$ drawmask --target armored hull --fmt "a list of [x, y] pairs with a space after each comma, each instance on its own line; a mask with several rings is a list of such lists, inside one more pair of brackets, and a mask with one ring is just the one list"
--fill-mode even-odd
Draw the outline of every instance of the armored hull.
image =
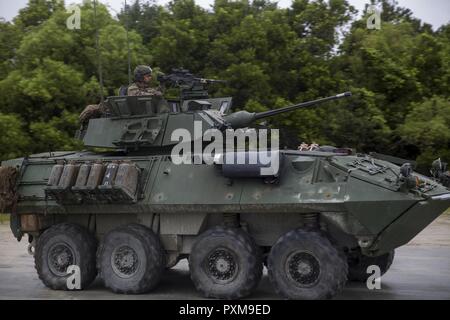
[[[264, 248], [270, 248], [285, 234], [292, 230], [313, 224], [327, 232], [338, 244], [340, 248], [359, 249], [368, 256], [381, 256], [408, 242], [450, 206], [450, 191], [438, 183], [416, 173], [419, 184], [405, 191], [399, 182], [400, 168], [394, 164], [364, 156], [339, 155], [323, 152], [301, 152], [293, 151], [282, 151], [282, 165], [276, 179], [269, 181], [261, 177], [243, 178], [230, 178], [225, 175], [221, 166], [197, 165], [173, 165], [169, 155], [135, 156], [125, 156], [119, 153], [101, 154], [89, 152], [72, 152], [40, 154], [25, 159], [11, 160], [1, 165], [19, 167], [20, 179], [18, 186], [19, 201], [12, 222], [12, 228], [17, 238], [26, 232], [38, 238], [41, 233], [55, 223], [76, 223], [91, 229], [95, 226], [95, 235], [99, 239], [118, 226], [136, 223], [145, 225], [158, 234], [172, 264], [180, 258], [191, 253], [193, 243], [199, 234], [217, 225], [223, 225], [239, 216], [239, 225], [244, 227], [257, 245]], [[48, 192], [48, 185], [53, 168], [59, 163], [71, 163], [78, 166], [94, 162], [101, 163], [106, 167], [111, 163], [129, 162], [139, 167], [139, 176], [134, 182], [137, 190], [128, 200], [92, 190], [92, 194], [74, 195], [74, 185], [65, 191], [69, 196], [56, 199]]]

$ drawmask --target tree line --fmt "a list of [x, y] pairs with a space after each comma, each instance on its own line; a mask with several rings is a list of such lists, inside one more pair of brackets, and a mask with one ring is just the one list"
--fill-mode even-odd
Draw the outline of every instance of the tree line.
[[380, 30], [367, 29], [366, 21], [370, 13], [366, 10], [361, 18], [357, 18], [357, 11], [345, 0], [294, 0], [289, 8], [281, 8], [267, 0], [216, 0], [209, 11], [199, 6], [192, 0], [174, 0], [164, 7], [152, 1], [136, 1], [113, 17], [106, 6], [98, 4], [96, 21], [92, 1], [85, 1], [81, 7], [81, 29], [69, 30], [65, 25], [70, 15], [61, 0], [30, 0], [11, 22], [0, 21], [0, 159], [13, 158], [40, 152], [83, 148], [73, 136], [78, 126], [78, 115], [86, 105], [100, 102], [100, 92], [95, 37], [98, 26], [105, 95], [115, 95], [120, 86], [128, 83], [127, 25], [132, 65], [148, 64], [166, 73], [177, 67], [184, 67], [203, 77], [227, 80], [227, 86], [214, 86], [213, 95], [233, 95], [235, 110], [263, 111], [346, 91], [353, 91], [354, 97], [270, 119], [269, 126], [282, 128], [282, 145], [293, 148], [304, 142], [354, 148], [362, 152], [374, 151], [416, 160], [423, 169], [438, 157], [450, 161], [450, 123], [450, 23], [435, 30], [415, 17], [411, 11], [387, 0], [374, 0], [382, 9]]

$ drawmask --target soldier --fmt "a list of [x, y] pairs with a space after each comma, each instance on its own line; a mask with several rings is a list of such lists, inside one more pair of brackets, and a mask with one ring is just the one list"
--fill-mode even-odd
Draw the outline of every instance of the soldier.
[[[162, 97], [162, 92], [157, 89], [150, 88], [150, 83], [152, 79], [152, 70], [150, 66], [140, 65], [135, 68], [134, 74], [134, 83], [129, 86], [127, 90], [127, 96], [153, 96]], [[85, 109], [81, 114], [79, 118], [80, 122], [86, 126], [90, 119], [102, 117], [100, 116], [107, 111], [107, 106], [100, 104], [97, 105], [88, 105]], [[160, 107], [160, 112], [170, 112], [166, 106]]]
[[162, 96], [162, 93], [158, 89], [150, 88], [150, 83], [152, 79], [152, 71], [151, 67], [143, 65], [139, 65], [141, 66], [137, 66], [134, 72], [134, 80], [135, 82], [128, 87], [127, 94], [129, 96], [141, 96], [145, 95], [146, 96], [150, 95], [151, 96]]

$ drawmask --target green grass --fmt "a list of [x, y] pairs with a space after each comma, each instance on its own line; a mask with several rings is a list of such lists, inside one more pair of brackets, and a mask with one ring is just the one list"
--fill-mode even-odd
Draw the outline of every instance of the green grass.
[[5, 224], [9, 223], [9, 215], [4, 214], [0, 214], [0, 224]]

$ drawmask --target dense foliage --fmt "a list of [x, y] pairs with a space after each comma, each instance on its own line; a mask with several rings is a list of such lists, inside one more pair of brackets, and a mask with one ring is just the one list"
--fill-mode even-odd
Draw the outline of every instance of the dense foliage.
[[147, 63], [166, 72], [175, 67], [184, 67], [201, 76], [228, 80], [228, 86], [215, 88], [215, 93], [235, 96], [235, 108], [259, 111], [349, 90], [356, 95], [351, 99], [297, 112], [271, 120], [271, 125], [283, 128], [283, 144], [294, 148], [302, 141], [356, 148], [361, 151], [376, 151], [418, 160], [424, 167], [437, 156], [450, 161], [450, 99], [450, 24], [443, 26], [436, 31], [413, 16], [410, 10], [393, 5], [392, 1], [376, 0], [383, 8], [381, 30], [369, 30], [366, 26], [367, 14], [356, 20], [356, 10], [344, 0], [294, 0], [290, 8], [283, 9], [266, 0], [216, 0], [210, 11], [201, 8], [192, 0], [175, 0], [165, 7], [146, 1], [137, 1], [113, 18], [104, 5], [99, 5], [96, 22], [92, 3], [85, 1], [82, 7], [80, 31], [66, 29], [66, 20], [70, 15], [60, 0], [29, 0], [28, 4], [12, 22], [0, 22], [0, 160], [48, 150], [80, 148], [79, 142], [71, 138], [78, 125], [77, 116], [86, 104], [99, 102], [100, 89], [97, 74], [98, 66], [95, 45], [96, 24], [99, 26], [100, 49], [105, 83], [105, 94], [114, 94], [120, 86], [128, 82], [126, 24], [129, 28], [132, 65]]

